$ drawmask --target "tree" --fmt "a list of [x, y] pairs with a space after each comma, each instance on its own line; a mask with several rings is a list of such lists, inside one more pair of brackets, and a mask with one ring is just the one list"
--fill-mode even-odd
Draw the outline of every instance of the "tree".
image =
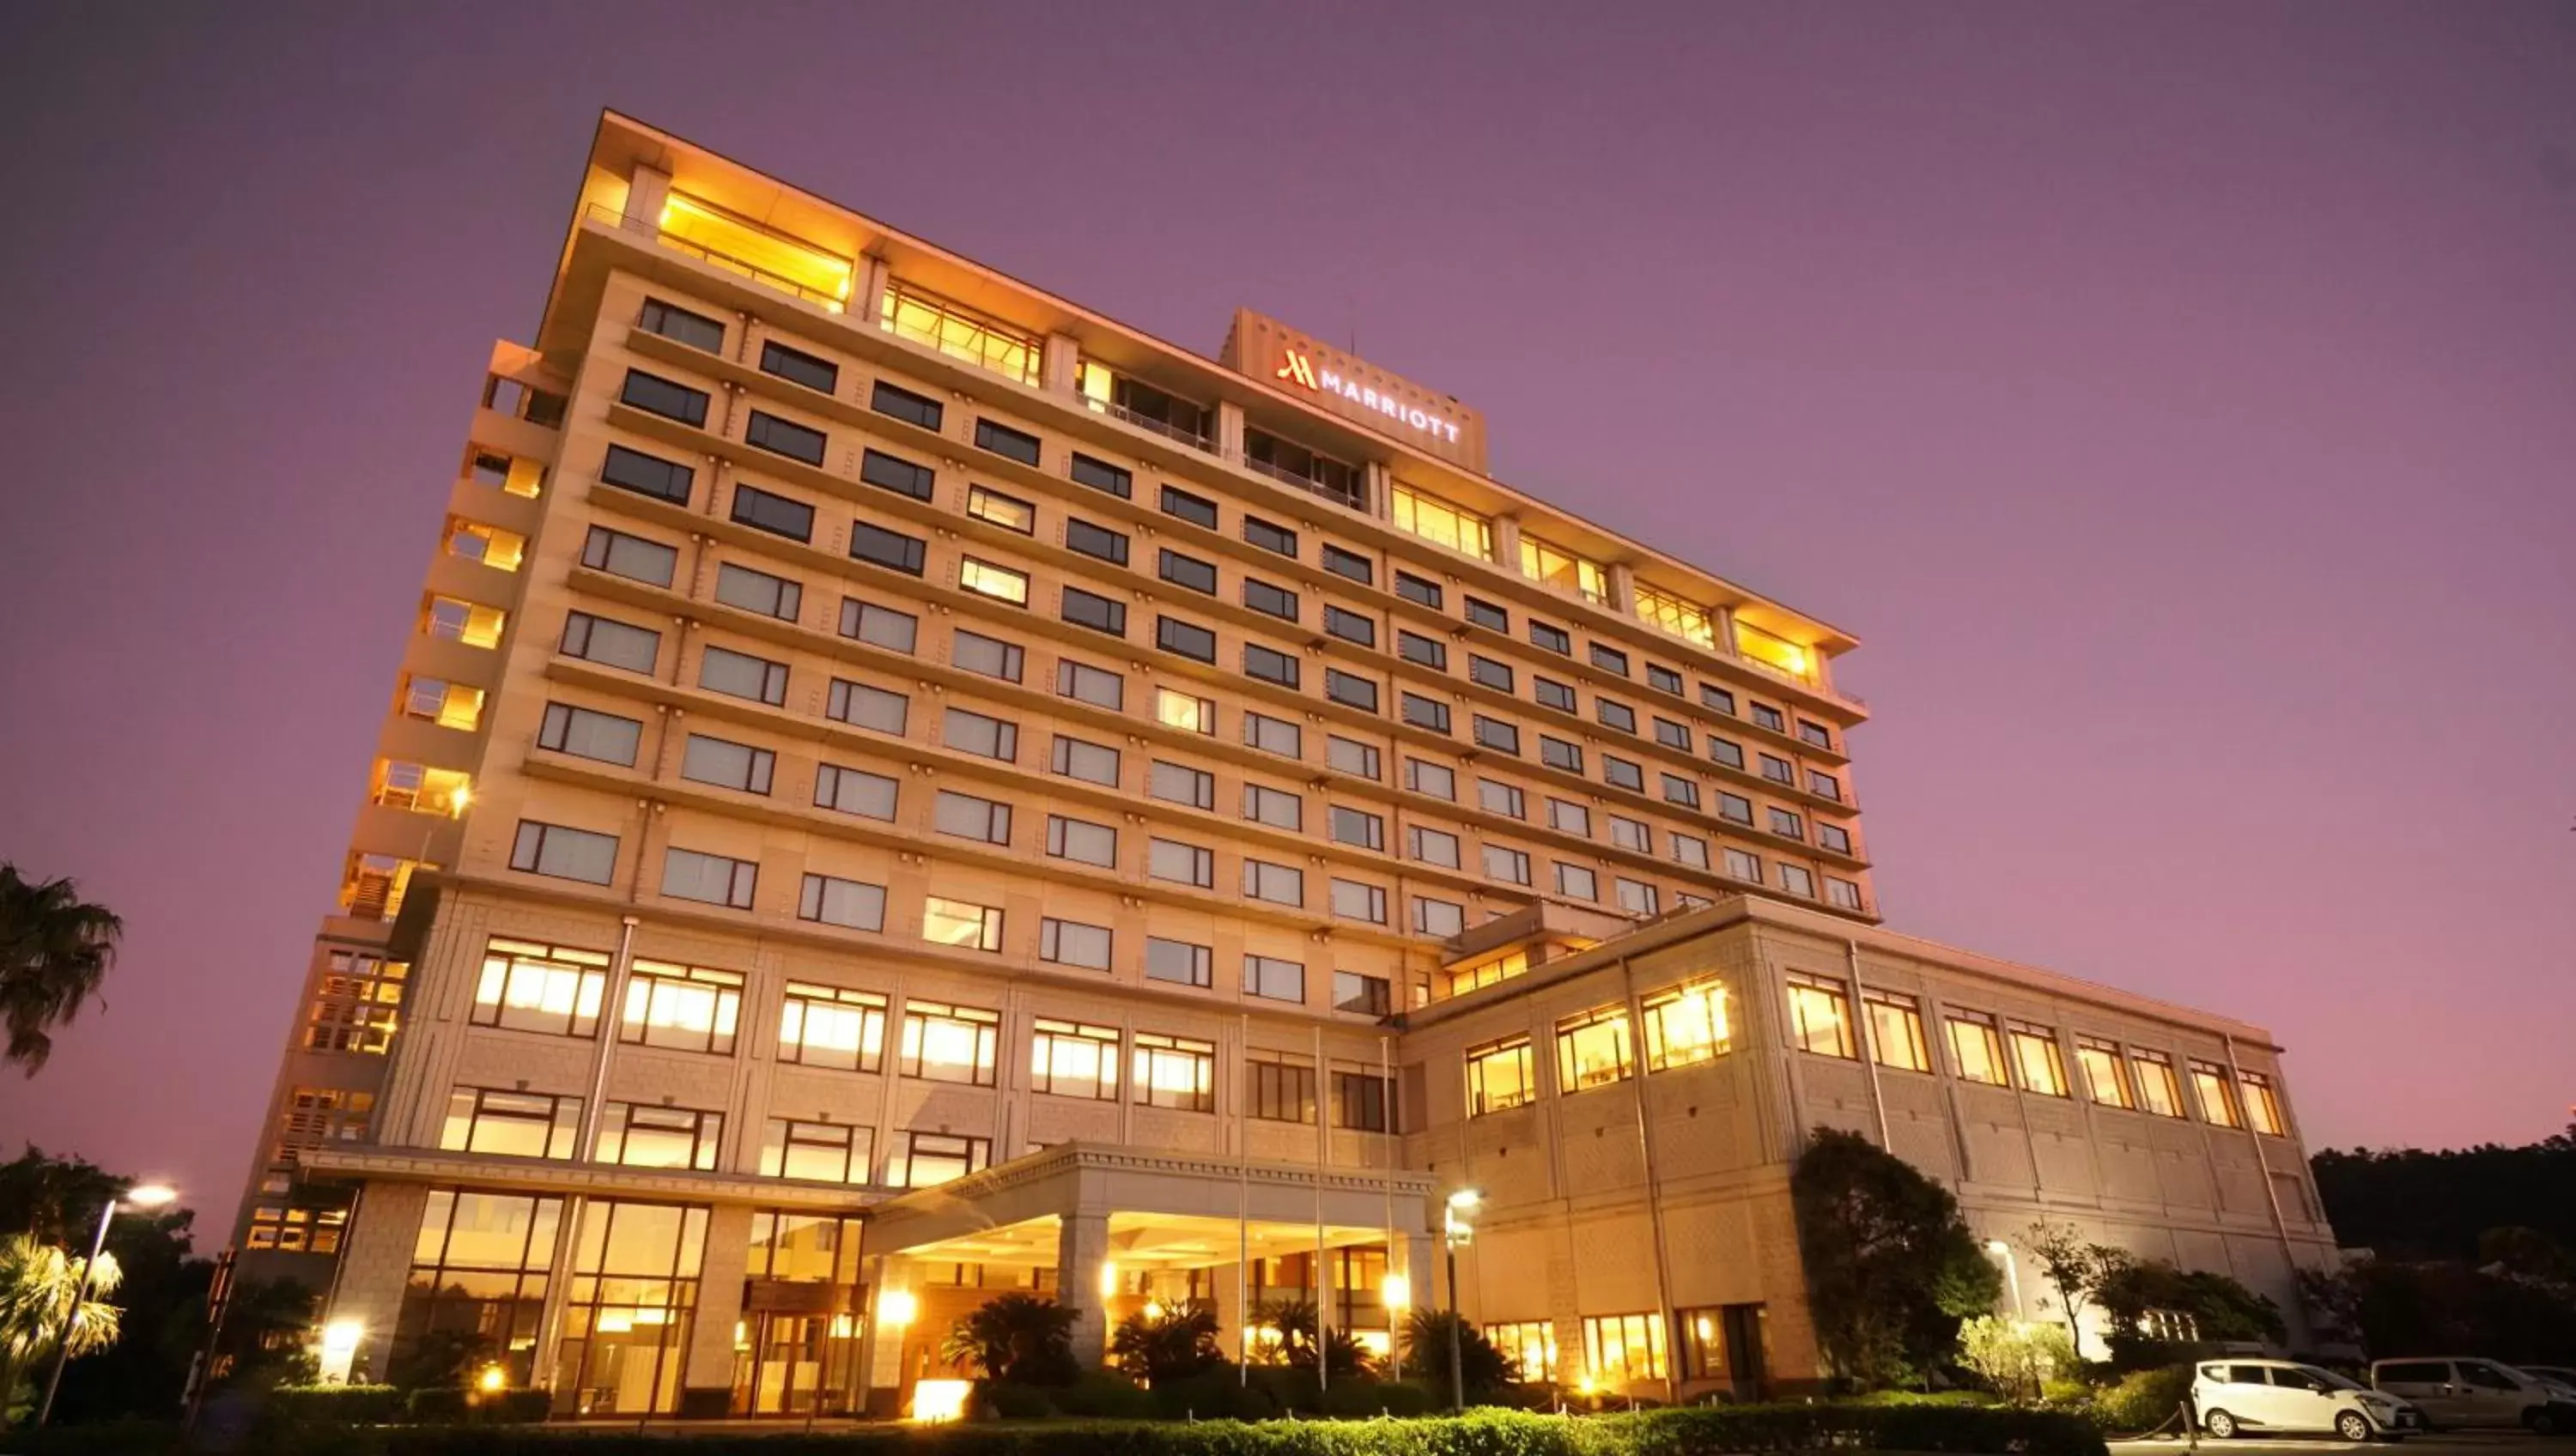
[[1218, 1338], [1218, 1321], [1213, 1311], [1200, 1307], [1156, 1307], [1128, 1316], [1113, 1330], [1109, 1348], [1111, 1359], [1120, 1371], [1151, 1386], [1193, 1377], [1226, 1363]]
[[1397, 1369], [1401, 1378], [1423, 1382], [1443, 1393], [1444, 1401], [1450, 1380], [1450, 1336], [1453, 1325], [1458, 1329], [1461, 1380], [1469, 1403], [1496, 1402], [1517, 1383], [1519, 1373], [1511, 1360], [1472, 1324], [1444, 1309], [1415, 1309], [1409, 1316]]
[[2556, 1136], [2524, 1147], [2489, 1145], [2453, 1150], [2326, 1150], [2310, 1159], [2317, 1190], [2341, 1244], [2372, 1250], [2380, 1259], [2401, 1261], [2452, 1260], [2492, 1262], [2479, 1246], [2489, 1230], [2528, 1227], [2562, 1249], [2576, 1250], [2576, 1124]]
[[2057, 1291], [2068, 1332], [2080, 1352], [2082, 1337], [2079, 1321], [2082, 1309], [2104, 1282], [2129, 1264], [2129, 1255], [2116, 1248], [2083, 1240], [2075, 1226], [2042, 1220], [2031, 1225], [2023, 1235], [2043, 1273]]
[[1071, 1333], [1076, 1311], [1053, 1301], [1015, 1292], [998, 1296], [955, 1324], [941, 1346], [940, 1357], [954, 1368], [979, 1370], [986, 1379], [1016, 1384], [1052, 1385], [1071, 1384], [1078, 1372], [1071, 1350]]
[[2054, 1326], [1984, 1314], [1964, 1321], [1959, 1333], [1960, 1363], [1984, 1381], [2000, 1397], [2015, 1404], [2036, 1405], [2041, 1401], [2048, 1380], [2075, 1373], [2080, 1363], [2068, 1334]]
[[0, 863], [0, 1020], [5, 1020], [8, 1040], [0, 1062], [18, 1063], [31, 1078], [44, 1065], [52, 1048], [49, 1029], [70, 1023], [87, 1002], [95, 998], [114, 960], [123, 925], [118, 916], [101, 906], [80, 901], [71, 879], [38, 882], [25, 879], [13, 864]]
[[2094, 1283], [2090, 1296], [2106, 1317], [2115, 1361], [2132, 1350], [2153, 1343], [2145, 1325], [2151, 1310], [2187, 1316], [2198, 1339], [2210, 1341], [2259, 1341], [2278, 1343], [2286, 1339], [2286, 1327], [2276, 1304], [2228, 1275], [2211, 1271], [2184, 1271], [2163, 1260], [2134, 1261], [2122, 1258]]
[[[37, 1383], [45, 1378], [57, 1351], [66, 1347], [74, 1359], [116, 1343], [121, 1313], [109, 1300], [121, 1278], [113, 1255], [101, 1254], [93, 1270], [86, 1261], [21, 1233], [0, 1241], [0, 1425], [8, 1424], [34, 1402]], [[86, 1273], [87, 1298], [81, 1293]]]
[[[1316, 1368], [1317, 1308], [1312, 1302], [1299, 1300], [1266, 1303], [1255, 1308], [1249, 1322], [1253, 1329], [1270, 1329], [1276, 1336], [1262, 1356], [1261, 1363], [1278, 1363], [1310, 1371]], [[1326, 1349], [1327, 1371], [1330, 1378], [1346, 1378], [1360, 1374], [1365, 1357], [1357, 1343], [1342, 1329], [1331, 1330]]]
[[1791, 1173], [1791, 1191], [1811, 1310], [1820, 1347], [1839, 1376], [1865, 1387], [1890, 1386], [1929, 1372], [1953, 1347], [1962, 1318], [1992, 1311], [2002, 1288], [2002, 1276], [1969, 1232], [1952, 1195], [1914, 1168], [1853, 1132], [1819, 1127]]

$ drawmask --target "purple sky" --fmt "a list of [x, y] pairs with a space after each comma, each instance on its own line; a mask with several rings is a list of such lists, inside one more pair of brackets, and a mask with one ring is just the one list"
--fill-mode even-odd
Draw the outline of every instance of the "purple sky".
[[123, 965], [39, 1080], [0, 1082], [0, 1136], [181, 1178], [220, 1224], [236, 1195], [317, 916], [327, 906], [489, 341], [532, 330], [598, 107], [610, 104], [1149, 330], [1212, 352], [1236, 303], [1271, 312], [1484, 409], [1499, 475], [1854, 630], [1867, 644], [1840, 671], [1880, 715], [1856, 740], [1858, 787], [1893, 926], [2268, 1024], [2290, 1049], [2293, 1098], [2313, 1144], [2523, 1142], [2559, 1129], [2576, 1097], [2576, 490], [2576, 12], [2562, 5], [1528, 6], [1529, 15], [1375, 6], [1048, 5], [499, 7], [443, 26], [378, 7], [174, 7], [140, 18], [30, 5], [0, 14], [1, 434], [12, 450], [0, 519], [0, 858], [79, 881], [129, 922]]

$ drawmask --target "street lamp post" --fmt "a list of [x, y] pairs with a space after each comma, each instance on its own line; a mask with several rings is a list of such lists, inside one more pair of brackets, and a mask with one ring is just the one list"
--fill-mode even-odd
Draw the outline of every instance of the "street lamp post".
[[134, 1186], [109, 1199], [103, 1207], [92, 1245], [60, 1333], [56, 1359], [49, 1376], [34, 1424], [40, 1428], [47, 1423], [69, 1355], [73, 1330], [94, 1279], [96, 1265], [102, 1254], [112, 1220], [121, 1203], [140, 1209], [159, 1208], [175, 1200], [176, 1191], [163, 1184], [148, 1183]]
[[1450, 1315], [1449, 1358], [1454, 1411], [1463, 1411], [1462, 1317], [1459, 1310], [1457, 1256], [1458, 1245], [1472, 1239], [1473, 1228], [1469, 1217], [1481, 1202], [1481, 1191], [1465, 1187], [1449, 1194], [1444, 1210], [1444, 1237]]

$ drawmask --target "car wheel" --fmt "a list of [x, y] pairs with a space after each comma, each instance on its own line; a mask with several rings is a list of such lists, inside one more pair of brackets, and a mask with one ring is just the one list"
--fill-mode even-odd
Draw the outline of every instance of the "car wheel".
[[2531, 1410], [2526, 1415], [2525, 1424], [2532, 1433], [2545, 1436], [2557, 1433], [2564, 1428], [2565, 1423], [2553, 1410], [2544, 1407]]
[[2357, 1443], [2368, 1441], [2373, 1431], [2370, 1422], [2360, 1412], [2347, 1410], [2338, 1414], [2335, 1420], [2335, 1429], [2338, 1436], [2344, 1440]]
[[2223, 1440], [2233, 1438], [2237, 1433], [2238, 1427], [2236, 1419], [2229, 1413], [2223, 1410], [2213, 1410], [2206, 1414], [2204, 1425], [2208, 1434], [2214, 1438]]

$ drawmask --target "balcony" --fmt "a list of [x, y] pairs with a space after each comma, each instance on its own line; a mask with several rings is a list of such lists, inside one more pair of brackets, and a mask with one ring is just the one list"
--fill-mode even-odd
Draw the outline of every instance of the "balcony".
[[[665, 219], [685, 214], [696, 224], [681, 232], [652, 219], [626, 216], [619, 207], [595, 203], [587, 209], [587, 221], [652, 239], [655, 243], [835, 313], [845, 313], [853, 266], [850, 262], [759, 231], [756, 227], [675, 197], [665, 210]], [[758, 248], [737, 243], [731, 251], [704, 240], [729, 228], [767, 246]], [[770, 254], [767, 265], [740, 254], [757, 250]], [[781, 269], [791, 267], [811, 281], [804, 281]], [[836, 286], [830, 275], [839, 273]]]
[[1241, 462], [1249, 469], [1281, 483], [1357, 511], [1367, 512], [1366, 489], [1355, 481], [1351, 490], [1342, 490], [1280, 465], [1246, 455]]
[[1215, 443], [1207, 437], [1112, 401], [1086, 397], [1085, 403], [1093, 411], [1158, 434], [1203, 453], [1215, 454]]

